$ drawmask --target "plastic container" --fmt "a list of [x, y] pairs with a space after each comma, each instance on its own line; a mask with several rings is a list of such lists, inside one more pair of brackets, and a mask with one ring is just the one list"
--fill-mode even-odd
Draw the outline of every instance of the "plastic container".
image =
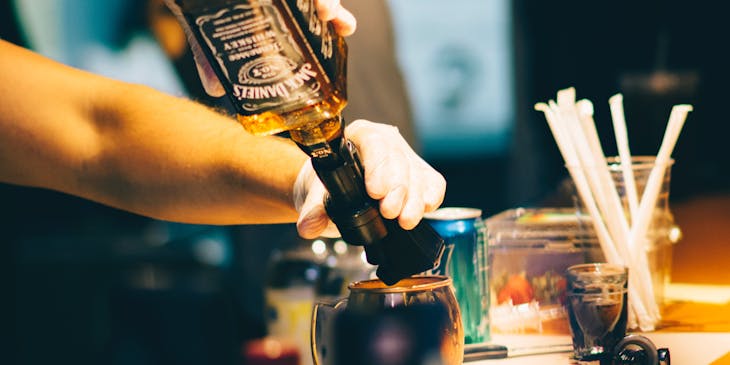
[[490, 271], [489, 276], [491, 302], [490, 315], [493, 332], [514, 333], [536, 332], [541, 333], [568, 333], [566, 310], [564, 306], [566, 293], [565, 270], [570, 266], [592, 261], [602, 255], [589, 218], [576, 214], [575, 208], [514, 208], [490, 217], [486, 220]]

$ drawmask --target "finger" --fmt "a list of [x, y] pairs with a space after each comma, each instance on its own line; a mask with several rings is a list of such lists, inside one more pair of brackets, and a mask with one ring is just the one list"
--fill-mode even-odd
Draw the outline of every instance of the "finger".
[[313, 206], [308, 209], [303, 209], [300, 217], [297, 222], [297, 231], [302, 238], [311, 239], [319, 237], [323, 231], [327, 228], [328, 222], [328, 218], [323, 206]]
[[223, 87], [203, 51], [199, 43], [187, 26], [182, 28], [184, 28], [193, 56], [200, 79], [207, 94], [214, 97], [220, 97], [226, 94]]
[[365, 179], [368, 192], [375, 200], [383, 190], [385, 194], [380, 203], [380, 211], [384, 218], [389, 219], [393, 219], [401, 215], [409, 196], [413, 195], [414, 182], [412, 170], [408, 165], [408, 156], [398, 149], [392, 148], [390, 153], [381, 156], [382, 159], [374, 168], [366, 169]]
[[381, 200], [379, 209], [383, 217], [387, 219], [395, 219], [400, 215], [403, 208], [405, 204], [408, 192], [407, 188], [403, 185], [397, 187], [387, 194], [386, 197]]
[[317, 12], [319, 19], [326, 22], [330, 20], [335, 28], [335, 31], [342, 36], [348, 36], [354, 33], [356, 26], [356, 19], [352, 13], [342, 6], [340, 0], [319, 0], [317, 3]]
[[410, 188], [411, 176], [411, 171], [407, 164], [408, 157], [403, 153], [396, 149], [390, 149], [390, 153], [376, 153], [363, 159], [363, 165], [365, 172], [364, 177], [368, 194], [374, 199], [382, 199], [381, 204], [381, 208], [388, 217], [385, 218], [393, 218], [399, 214], [405, 200], [407, 193]]
[[209, 96], [216, 97], [221, 97], [225, 95], [225, 90], [217, 77], [217, 76], [208, 62], [206, 57], [201, 55], [194, 51], [193, 51], [196, 67], [204, 89]]
[[316, 0], [316, 8], [318, 16], [322, 21], [329, 21], [334, 19], [338, 14], [339, 8], [341, 8], [340, 0]]
[[323, 203], [325, 193], [325, 189], [319, 181], [311, 183], [308, 192], [300, 209], [300, 214], [297, 221], [297, 229], [300, 236], [306, 239], [316, 238], [326, 228], [328, 219]]
[[[421, 220], [425, 211], [425, 205], [423, 197], [424, 184], [422, 179], [418, 178], [410, 179], [410, 184], [402, 211], [398, 217], [398, 221], [401, 227], [407, 230], [413, 229]], [[411, 175], [418, 176], [418, 167], [414, 166], [412, 169]]]
[[172, 0], [165, 0], [165, 3], [174, 15], [182, 27], [188, 41], [196, 66], [200, 79], [206, 93], [214, 97], [220, 97], [226, 94], [223, 87], [203, 51], [197, 39], [191, 30], [178, 5]]
[[309, 239], [320, 237], [336, 238], [341, 236], [341, 235], [335, 224], [330, 220], [322, 204], [316, 204], [318, 205], [305, 206], [297, 222], [297, 229], [298, 233], [302, 238]]
[[307, 196], [302, 205], [297, 223], [297, 229], [299, 234], [302, 238], [309, 239], [320, 237], [328, 237], [333, 238], [340, 237], [340, 233], [335, 225], [330, 219], [327, 214], [323, 204], [326, 190], [320, 181], [316, 180], [311, 183]]
[[326, 227], [320, 234], [321, 237], [332, 238], [338, 238], [342, 237], [338, 229], [332, 220], [328, 219], [328, 222]]
[[347, 138], [358, 148], [365, 174], [366, 189], [369, 195], [376, 200], [385, 198], [389, 193], [401, 187], [407, 188], [408, 176], [408, 159], [403, 147], [408, 148], [406, 143], [399, 134], [396, 127], [388, 125], [370, 122], [365, 120], [356, 120], [347, 127], [346, 134]]
[[346, 134], [356, 146], [368, 146], [360, 149], [365, 176], [366, 189], [370, 197], [380, 201], [380, 211], [384, 218], [389, 219], [397, 218], [401, 213], [409, 193], [411, 178], [411, 168], [409, 158], [410, 148], [395, 127], [363, 120], [357, 120], [349, 126]]
[[430, 167], [425, 161], [421, 160], [421, 165], [420, 170], [422, 175], [426, 175], [420, 179], [424, 181], [422, 194], [424, 203], [424, 208], [425, 212], [431, 212], [437, 209], [443, 202], [445, 195], [447, 183], [444, 177], [438, 172]]
[[336, 17], [332, 21], [334, 27], [336, 32], [343, 37], [351, 35], [355, 32], [357, 26], [357, 22], [355, 16], [349, 11], [343, 7], [339, 7]]

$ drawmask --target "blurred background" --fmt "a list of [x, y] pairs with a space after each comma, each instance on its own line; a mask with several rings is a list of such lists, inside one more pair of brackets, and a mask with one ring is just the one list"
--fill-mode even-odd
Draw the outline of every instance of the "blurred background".
[[[721, 49], [728, 25], [709, 1], [624, 1], [600, 3], [568, 0], [557, 3], [529, 0], [404, 0], [342, 1], [358, 18], [359, 31], [350, 38], [347, 121], [362, 118], [396, 124], [407, 139], [449, 182], [444, 206], [468, 206], [483, 209], [483, 218], [516, 206], [558, 206], [571, 204], [561, 183], [566, 175], [562, 160], [543, 117], [532, 109], [535, 103], [553, 99], [559, 89], [574, 85], [580, 98], [592, 99], [606, 154], [615, 154], [607, 98], [623, 92], [632, 153], [656, 154], [672, 104], [694, 104], [674, 153], [671, 204], [677, 206], [730, 193], [730, 159], [724, 145], [730, 128], [724, 108], [728, 100], [728, 56]], [[0, 363], [41, 364], [239, 364], [241, 343], [267, 334], [270, 315], [266, 301], [267, 288], [291, 285], [295, 282], [318, 285], [319, 294], [326, 293], [328, 258], [343, 255], [330, 240], [318, 245], [298, 239], [294, 225], [216, 227], [174, 224], [145, 218], [55, 192], [0, 184], [2, 331], [7, 332]], [[192, 60], [176, 23], [159, 0], [54, 0], [12, 0], [0, 2], [0, 37], [67, 64], [118, 79], [140, 83], [226, 109], [227, 100], [207, 97], [200, 87]], [[284, 252], [304, 251], [284, 273], [273, 271]]]

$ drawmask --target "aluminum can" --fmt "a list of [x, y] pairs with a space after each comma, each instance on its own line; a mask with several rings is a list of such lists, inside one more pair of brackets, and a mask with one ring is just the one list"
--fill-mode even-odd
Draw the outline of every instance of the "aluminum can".
[[446, 247], [439, 266], [430, 273], [451, 276], [455, 292], [460, 309], [465, 336], [465, 344], [483, 343], [490, 340], [489, 305], [488, 260], [486, 238], [486, 227], [481, 216], [481, 210], [476, 208], [456, 207], [444, 207], [425, 215], [424, 219], [444, 238]]

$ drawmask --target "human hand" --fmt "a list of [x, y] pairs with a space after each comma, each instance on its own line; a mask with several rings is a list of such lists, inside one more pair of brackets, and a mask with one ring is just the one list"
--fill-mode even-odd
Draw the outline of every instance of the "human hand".
[[[387, 219], [397, 219], [400, 226], [406, 229], [412, 229], [419, 223], [425, 213], [435, 210], [443, 201], [446, 183], [442, 175], [435, 170], [413, 151], [394, 126], [370, 122], [365, 120], [356, 120], [345, 129], [345, 135], [357, 148], [364, 172], [365, 185], [369, 196], [379, 202], [379, 209], [382, 216]], [[326, 190], [316, 175], [311, 164], [307, 162], [302, 168], [294, 188], [294, 202], [299, 215], [297, 227], [300, 236], [309, 239], [320, 236], [335, 237], [339, 236], [337, 229], [327, 215], [323, 204]]]
[[[193, 55], [200, 78], [206, 93], [215, 97], [222, 97], [226, 92], [217, 77], [197, 40], [184, 17], [180, 8], [175, 2], [175, 0], [164, 0], [166, 4], [181, 25], [184, 31]], [[340, 0], [315, 0], [318, 16], [323, 21], [331, 21], [337, 33], [343, 36], [351, 35], [356, 30], [356, 20], [352, 13], [350, 12], [341, 5]]]
[[356, 26], [356, 20], [353, 14], [341, 5], [341, 0], [315, 0], [318, 16], [323, 21], [331, 21], [337, 33], [342, 36], [348, 36], [354, 33]]

